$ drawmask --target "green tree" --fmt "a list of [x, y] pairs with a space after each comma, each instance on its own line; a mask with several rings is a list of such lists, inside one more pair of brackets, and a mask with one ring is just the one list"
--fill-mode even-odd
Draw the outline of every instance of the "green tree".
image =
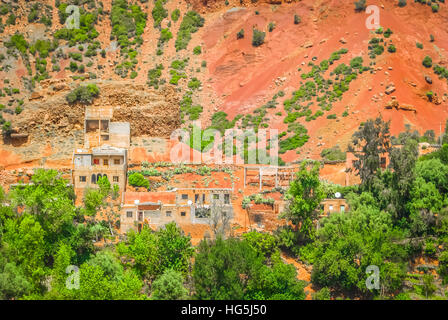
[[428, 296], [430, 296], [437, 290], [437, 286], [434, 283], [434, 276], [431, 274], [424, 274], [422, 278], [422, 286], [425, 293], [426, 298], [428, 298]]
[[224, 300], [222, 299], [239, 300], [244, 299], [246, 288], [250, 279], [257, 277], [263, 267], [263, 258], [257, 254], [255, 250], [251, 248], [248, 243], [234, 238], [224, 240], [219, 237], [214, 241], [203, 240], [199, 245], [193, 270], [193, 278], [196, 298], [207, 300]]
[[356, 158], [353, 163], [356, 173], [361, 179], [361, 187], [367, 190], [372, 190], [373, 182], [380, 167], [380, 157], [386, 155], [390, 150], [390, 134], [389, 132], [390, 122], [384, 122], [382, 118], [379, 117], [374, 120], [369, 120], [362, 124], [358, 130], [352, 135], [352, 144], [349, 145], [348, 150], [354, 154]]
[[[393, 292], [401, 287], [405, 274], [405, 266], [403, 262], [407, 255], [405, 248], [394, 241], [401, 239], [402, 235], [394, 230], [392, 226], [392, 219], [389, 213], [382, 211], [375, 207], [375, 199], [370, 196], [372, 200], [365, 202], [361, 200], [357, 203], [350, 201], [351, 211], [343, 213], [331, 215], [323, 220], [317, 234], [317, 239], [311, 246], [312, 253], [311, 258], [313, 265], [312, 280], [315, 284], [332, 288], [353, 291], [367, 295], [371, 295], [365, 284], [367, 266], [376, 265], [380, 268], [381, 284], [380, 291], [372, 293], [383, 295], [388, 292]], [[367, 194], [363, 198], [368, 199]]]
[[188, 290], [183, 285], [184, 280], [181, 273], [171, 269], [166, 269], [163, 274], [159, 277], [152, 283], [151, 290], [152, 290], [151, 299], [156, 300], [182, 300], [186, 298], [188, 294]]
[[425, 182], [424, 178], [419, 177], [414, 181], [414, 185], [411, 191], [411, 199], [407, 206], [410, 212], [411, 230], [414, 234], [420, 236], [432, 233], [435, 222], [435, 214], [439, 212], [444, 205], [444, 201], [443, 197], [432, 182]]
[[131, 267], [142, 277], [148, 279], [154, 279], [161, 271], [157, 242], [157, 236], [150, 228], [145, 225], [142, 229], [140, 233], [135, 233], [132, 229], [127, 235], [127, 240], [125, 243], [121, 242], [117, 245], [117, 250], [120, 256], [121, 256], [126, 260], [125, 265]]
[[43, 228], [46, 236], [45, 242], [51, 247], [50, 251], [54, 252], [59, 239], [63, 237], [63, 232], [73, 221], [77, 214], [74, 204], [75, 195], [73, 189], [67, 186], [68, 181], [62, 178], [60, 173], [55, 170], [48, 170], [38, 169], [31, 179], [32, 184], [20, 185], [12, 190], [9, 195], [12, 207], [18, 210], [22, 210], [33, 215]]
[[144, 187], [148, 189], [149, 187], [149, 182], [141, 173], [135, 172], [136, 173], [131, 173], [128, 178], [129, 184], [136, 187]]
[[438, 189], [442, 193], [446, 193], [448, 190], [448, 165], [443, 164], [441, 160], [437, 158], [432, 158], [434, 159], [430, 159], [423, 161], [418, 161], [415, 168], [416, 173], [417, 177], [421, 177], [427, 182], [432, 182]]
[[304, 300], [306, 296], [304, 290], [305, 285], [304, 281], [297, 280], [297, 272], [292, 264], [284, 264], [281, 260], [279, 251], [272, 258], [272, 267], [263, 266], [259, 275], [250, 280], [247, 287], [245, 297], [246, 299], [265, 300]]
[[13, 262], [6, 263], [6, 259], [0, 256], [0, 299], [4, 300], [15, 299], [19, 298], [32, 292], [33, 286], [28, 279], [24, 273], [24, 271]]
[[183, 230], [175, 224], [175, 221], [167, 224], [162, 228], [156, 232], [157, 236], [157, 242], [158, 254], [160, 258], [160, 262], [159, 264], [162, 271], [169, 269], [180, 272], [183, 274], [187, 273], [190, 262], [190, 258], [193, 256], [194, 250], [191, 244], [190, 236], [185, 236]]
[[267, 258], [271, 257], [271, 255], [278, 251], [277, 242], [274, 236], [269, 233], [263, 233], [255, 231], [251, 231], [243, 234], [243, 237], [248, 244], [260, 254]]
[[444, 283], [447, 283], [448, 281], [448, 251], [444, 251], [440, 254], [439, 259], [439, 265], [438, 272], [439, 274], [442, 278]]
[[[44, 288], [42, 283], [43, 277], [46, 272], [46, 267], [44, 263], [45, 251], [45, 243], [44, 238], [45, 232], [39, 223], [31, 214], [23, 214], [19, 219], [8, 219], [5, 223], [5, 231], [2, 237], [2, 252], [7, 261], [14, 264], [21, 269], [28, 280], [33, 286], [33, 291], [37, 293], [42, 292]], [[12, 265], [10, 267], [14, 269]]]
[[295, 230], [298, 234], [298, 240], [301, 242], [313, 239], [315, 230], [313, 222], [318, 217], [318, 208], [325, 195], [324, 191], [319, 179], [319, 163], [311, 164], [310, 170], [307, 169], [308, 163], [304, 162], [301, 166], [299, 172], [297, 172], [295, 180], [291, 182], [288, 192], [285, 199], [289, 200], [287, 210], [280, 214], [280, 218], [284, 218], [291, 222], [295, 226]]
[[323, 288], [312, 295], [313, 300], [331, 300], [331, 293], [329, 289], [330, 288], [325, 287]]
[[415, 166], [417, 162], [418, 154], [418, 141], [411, 138], [406, 138], [404, 144], [401, 148], [399, 147], [392, 148], [390, 155], [390, 162], [389, 166], [393, 171], [391, 183], [391, 190], [389, 191], [394, 193], [392, 202], [393, 202], [394, 207], [393, 211], [389, 205], [389, 211], [399, 217], [406, 216], [406, 204], [410, 199], [410, 194], [415, 176]]

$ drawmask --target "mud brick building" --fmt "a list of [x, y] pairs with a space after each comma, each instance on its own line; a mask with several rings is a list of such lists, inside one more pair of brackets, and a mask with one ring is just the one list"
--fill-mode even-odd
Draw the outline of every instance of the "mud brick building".
[[212, 210], [218, 210], [229, 219], [233, 219], [232, 192], [232, 188], [180, 188], [169, 191], [151, 192], [125, 192], [120, 217], [120, 229], [123, 234], [132, 229], [139, 231], [145, 223], [155, 229], [168, 223], [173, 221], [180, 225], [195, 225], [199, 224], [208, 225], [213, 214]]
[[97, 147], [105, 144], [116, 147], [121, 148], [129, 149], [130, 143], [130, 124], [127, 122], [112, 122], [111, 120], [113, 116], [113, 111], [112, 107], [98, 107], [90, 106], [86, 108], [85, 114], [84, 137], [84, 147], [87, 148]]
[[97, 182], [99, 178], [104, 176], [108, 178], [112, 185], [118, 185], [120, 194], [126, 190], [128, 155], [128, 150], [130, 143], [130, 125], [126, 122], [112, 122], [113, 108], [88, 106], [85, 112], [84, 146], [76, 149], [73, 154], [73, 160], [72, 181], [78, 201], [81, 201], [84, 191], [88, 188], [97, 188]]
[[127, 159], [127, 150], [122, 148], [117, 148], [105, 145], [105, 146], [89, 149], [91, 150], [81, 149], [75, 150], [73, 158], [73, 164], [72, 179], [76, 195], [81, 196], [86, 188], [97, 188], [97, 182], [100, 177], [107, 177], [112, 185], [118, 185], [119, 187], [120, 193], [125, 191], [126, 185]]

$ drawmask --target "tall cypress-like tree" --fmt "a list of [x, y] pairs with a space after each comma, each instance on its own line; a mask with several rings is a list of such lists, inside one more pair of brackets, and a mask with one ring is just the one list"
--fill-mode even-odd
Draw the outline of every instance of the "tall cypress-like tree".
[[390, 121], [386, 122], [380, 117], [378, 117], [374, 120], [369, 120], [360, 126], [358, 131], [355, 132], [352, 137], [352, 143], [348, 147], [348, 151], [353, 153], [356, 158], [353, 163], [353, 167], [357, 170], [356, 174], [361, 178], [361, 187], [365, 190], [371, 190], [373, 185], [374, 180], [381, 164], [381, 156], [389, 153], [391, 148], [390, 141]]

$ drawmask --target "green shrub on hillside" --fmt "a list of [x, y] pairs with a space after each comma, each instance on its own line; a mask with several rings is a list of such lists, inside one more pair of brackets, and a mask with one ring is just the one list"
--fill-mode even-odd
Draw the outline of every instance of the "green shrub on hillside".
[[141, 173], [135, 172], [133, 173], [131, 173], [128, 178], [128, 181], [131, 186], [138, 187], [144, 187], [148, 189], [149, 189], [149, 182]]
[[159, 79], [161, 76], [162, 71], [164, 68], [162, 64], [160, 64], [155, 67], [155, 68], [149, 70], [148, 73], [148, 85], [151, 87], [155, 87], [153, 88], [158, 89], [159, 85]]
[[393, 53], [397, 52], [396, 51], [396, 47], [394, 45], [390, 45], [388, 48], [388, 52]]
[[193, 54], [198, 55], [200, 55], [202, 52], [201, 46], [196, 46], [193, 50]]
[[18, 33], [16, 33], [10, 37], [10, 40], [4, 43], [5, 47], [8, 48], [8, 54], [12, 53], [15, 50], [19, 51], [22, 56], [26, 55], [29, 45], [22, 34]]
[[426, 55], [422, 62], [423, 66], [427, 67], [425, 68], [430, 68], [432, 65], [432, 61], [431, 57], [427, 56]]
[[354, 1], [355, 7], [355, 11], [364, 11], [366, 8], [366, 0], [360, 0], [355, 2]]
[[175, 22], [177, 22], [180, 16], [180, 11], [179, 9], [175, 9], [172, 13], [171, 15], [171, 19]]
[[194, 77], [195, 78], [193, 78], [189, 81], [188, 86], [190, 89], [194, 90], [198, 89], [201, 85], [200, 79], [199, 81], [198, 79]]
[[157, 0], [154, 5], [154, 7], [152, 11], [152, 16], [154, 20], [154, 28], [160, 28], [161, 22], [164, 19], [168, 16], [168, 11], [163, 7], [163, 3], [162, 0]]
[[66, 97], [67, 102], [72, 103], [79, 102], [85, 104], [90, 104], [93, 100], [93, 99], [99, 95], [99, 88], [94, 84], [89, 84], [86, 86], [80, 86], [70, 92]]
[[331, 161], [342, 160], [346, 160], [346, 153], [340, 150], [339, 146], [338, 145], [334, 146], [334, 147], [322, 150], [321, 154], [320, 154], [323, 159]]
[[244, 38], [244, 29], [241, 29], [237, 34], [237, 39], [241, 39]]
[[171, 32], [168, 28], [165, 28], [161, 30], [161, 34], [160, 39], [159, 39], [161, 43], [168, 42], [173, 36]]
[[177, 38], [175, 44], [176, 51], [178, 51], [186, 48], [188, 44], [191, 39], [191, 34], [197, 32], [198, 28], [202, 27], [204, 24], [204, 18], [200, 16], [196, 11], [190, 11], [185, 14], [178, 31]]
[[263, 32], [254, 28], [253, 30], [252, 45], [256, 47], [257, 47], [263, 44], [264, 43], [265, 35], [266, 35], [265, 32]]

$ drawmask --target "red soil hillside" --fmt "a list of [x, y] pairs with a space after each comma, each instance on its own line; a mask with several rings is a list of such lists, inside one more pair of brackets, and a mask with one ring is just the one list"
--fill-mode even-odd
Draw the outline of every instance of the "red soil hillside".
[[[70, 107], [64, 99], [68, 92], [80, 84], [95, 82], [100, 88], [100, 96], [95, 103], [110, 104], [107, 97], [109, 82], [125, 89], [140, 85], [139, 93], [130, 90], [129, 98], [115, 99], [117, 117], [134, 119], [131, 137], [135, 161], [163, 159], [170, 152], [165, 148], [156, 154], [140, 142], [148, 137], [167, 138], [169, 131], [178, 126], [189, 126], [192, 120], [187, 117], [177, 120], [179, 112], [172, 112], [189, 90], [188, 82], [197, 77], [201, 86], [192, 93], [192, 106], [200, 105], [203, 109], [200, 118], [203, 127], [209, 125], [214, 112], [225, 111], [231, 120], [238, 115], [246, 115], [265, 104], [281, 91], [286, 94], [277, 99], [277, 107], [267, 110], [265, 123], [280, 132], [286, 131], [284, 102], [307, 81], [300, 76], [311, 71], [310, 62], [318, 64], [336, 51], [345, 48], [349, 50], [326, 71], [325, 78], [341, 63], [349, 64], [352, 58], [362, 56], [364, 66], [370, 66], [374, 70], [358, 74], [340, 100], [334, 101], [331, 109], [308, 123], [303, 116], [295, 120], [308, 130], [309, 140], [303, 147], [285, 152], [281, 157], [287, 162], [308, 158], [319, 158], [321, 150], [338, 144], [344, 149], [360, 123], [379, 114], [392, 121], [391, 132], [396, 134], [403, 130], [405, 124], [411, 124], [422, 133], [432, 128], [438, 136], [447, 118], [448, 84], [446, 79], [440, 79], [431, 68], [426, 68], [421, 64], [424, 56], [430, 56], [434, 64], [448, 68], [448, 4], [440, 3], [440, 11], [434, 14], [429, 6], [409, 1], [405, 7], [398, 7], [396, 0], [366, 1], [380, 8], [380, 23], [385, 31], [388, 27], [394, 32], [387, 41], [392, 41], [396, 48], [396, 53], [384, 52], [373, 60], [369, 58], [369, 40], [378, 35], [364, 26], [368, 15], [364, 12], [355, 12], [353, 1], [324, 0], [227, 0], [195, 0], [169, 0], [163, 3], [168, 15], [161, 23], [161, 28], [169, 29], [173, 37], [163, 45], [162, 55], [157, 54], [160, 31], [154, 24], [153, 14], [154, 2], [127, 0], [128, 4], [137, 4], [147, 16], [141, 46], [134, 46], [137, 53], [134, 70], [137, 74], [132, 80], [128, 74], [123, 79], [116, 69], [119, 64], [126, 60], [112, 34], [111, 20], [112, 0], [90, 1], [96, 5], [89, 10], [97, 10], [102, 5], [102, 12], [94, 25], [98, 33], [99, 47], [95, 56], [86, 57], [88, 43], [69, 46], [65, 40], [60, 40], [58, 49], [45, 58], [49, 80], [36, 81], [34, 89], [29, 88], [30, 79], [36, 76], [36, 54], [27, 53], [31, 70], [30, 75], [21, 54], [15, 58], [9, 54], [6, 45], [12, 35], [20, 32], [30, 45], [39, 39], [54, 40], [54, 32], [63, 28], [53, 0], [39, 2], [53, 8], [51, 13], [52, 25], [46, 28], [42, 23], [27, 21], [31, 6], [35, 1], [18, 1], [14, 9], [17, 19], [15, 25], [6, 25], [7, 15], [2, 15], [3, 30], [0, 34], [0, 53], [6, 56], [0, 63], [0, 79], [0, 90], [19, 88], [21, 93], [0, 96], [0, 103], [6, 107], [0, 113], [5, 121], [11, 121], [11, 126], [31, 135], [25, 143], [0, 142], [0, 165], [10, 167], [27, 163], [39, 163], [42, 158], [59, 163], [70, 163], [73, 150], [82, 138], [82, 112], [83, 106]], [[185, 49], [177, 50], [175, 44], [185, 13], [195, 9], [205, 19], [204, 25], [191, 35], [191, 39]], [[169, 124], [158, 130], [138, 114], [142, 110], [154, 110], [154, 117], [165, 116]], [[174, 60], [188, 61], [184, 70], [185, 76], [174, 85], [170, 84], [172, 70], [171, 65]], [[164, 65], [160, 77], [166, 85], [148, 89], [148, 72], [160, 64]], [[76, 61], [70, 57], [70, 53], [84, 56], [82, 62], [85, 72], [71, 71], [69, 65]], [[252, 44], [252, 28], [266, 32], [264, 43], [256, 48]], [[139, 94], [159, 96], [154, 104], [139, 98]], [[400, 108], [385, 108], [394, 96]], [[175, 22], [170, 16], [176, 9], [180, 9], [180, 18]], [[389, 95], [384, 92], [389, 84], [394, 84], [395, 91]], [[51, 91], [48, 85], [49, 81], [58, 80], [57, 88]], [[425, 95], [430, 90], [438, 97], [431, 102]], [[321, 108], [314, 102], [309, 108], [314, 114]], [[244, 38], [238, 40], [236, 35], [243, 28], [245, 32]], [[192, 53], [195, 46], [201, 46], [201, 54]], [[301, 17], [300, 23], [294, 24], [294, 14]], [[269, 33], [267, 29], [272, 21], [276, 27]], [[156, 105], [171, 106], [160, 112]], [[22, 99], [22, 113], [15, 111]], [[425, 76], [430, 76], [432, 84], [425, 82]], [[417, 41], [423, 45], [423, 49], [416, 48]], [[50, 123], [52, 119], [61, 119], [59, 123]], [[430, 42], [430, 34], [435, 36], [435, 42]], [[165, 86], [171, 87], [167, 96]], [[326, 119], [333, 114], [337, 119]], [[87, 74], [87, 80], [78, 79]], [[132, 103], [132, 114], [128, 108]], [[96, 78], [89, 78], [91, 72]], [[67, 121], [74, 126], [66, 126]]]
[[[305, 0], [277, 6], [266, 4], [229, 10], [229, 7], [223, 7], [211, 14], [202, 33], [212, 86], [217, 95], [223, 97], [223, 103], [217, 107], [229, 114], [229, 118], [249, 112], [267, 102], [281, 89], [286, 93], [285, 99], [290, 97], [292, 92], [299, 88], [300, 74], [309, 71], [308, 63], [312, 57], [318, 57], [317, 62], [328, 58], [332, 52], [347, 47], [348, 53], [339, 61], [348, 64], [351, 58], [361, 55], [368, 64], [368, 41], [374, 35], [365, 27], [366, 13], [355, 13], [353, 3], [348, 1], [319, 1]], [[448, 22], [448, 8], [444, 6], [437, 14], [432, 13], [430, 7], [410, 2], [403, 8], [398, 7], [395, 1], [381, 1], [376, 3], [380, 8], [380, 24], [385, 29], [389, 28], [394, 32], [390, 38], [398, 49], [396, 53], [385, 52], [376, 59], [376, 68], [382, 68], [373, 74], [365, 72], [350, 84], [350, 89], [328, 114], [335, 113], [341, 121], [329, 120], [324, 116], [310, 122], [303, 121], [309, 132], [310, 139], [299, 156], [293, 151], [289, 151], [283, 159], [290, 160], [307, 156], [318, 157], [321, 150], [339, 143], [344, 146], [359, 123], [380, 114], [392, 121], [391, 132], [395, 135], [404, 129], [404, 124], [412, 124], [422, 133], [429, 129], [434, 129], [438, 135], [441, 122], [443, 128], [447, 113], [447, 100], [438, 105], [429, 102], [425, 95], [430, 89], [441, 97], [447, 92], [447, 80], [439, 80], [432, 70], [424, 67], [421, 62], [426, 55], [431, 56], [434, 63], [447, 67], [448, 34], [446, 26]], [[417, 112], [383, 108], [391, 98], [383, 92], [388, 83], [394, 83], [396, 91], [392, 93], [400, 103], [412, 105]], [[272, 32], [266, 32], [265, 43], [259, 47], [251, 46], [252, 28], [264, 30], [271, 20], [277, 25]], [[274, 116], [281, 104], [270, 112], [270, 125], [284, 131], [283, 117]], [[244, 39], [236, 40], [236, 33], [241, 29], [246, 30]], [[301, 15], [301, 23], [297, 26], [293, 22], [293, 14]], [[425, 82], [424, 75], [429, 75], [433, 81], [432, 86]], [[348, 106], [349, 116], [344, 118], [339, 117]], [[425, 45], [423, 50], [416, 48], [416, 41]], [[274, 81], [283, 77], [284, 82], [277, 86]], [[435, 42], [429, 42], [430, 34], [435, 35]], [[375, 94], [379, 98], [376, 102], [371, 100]], [[306, 49], [304, 44], [313, 45]], [[302, 72], [296, 70], [302, 66]]]

